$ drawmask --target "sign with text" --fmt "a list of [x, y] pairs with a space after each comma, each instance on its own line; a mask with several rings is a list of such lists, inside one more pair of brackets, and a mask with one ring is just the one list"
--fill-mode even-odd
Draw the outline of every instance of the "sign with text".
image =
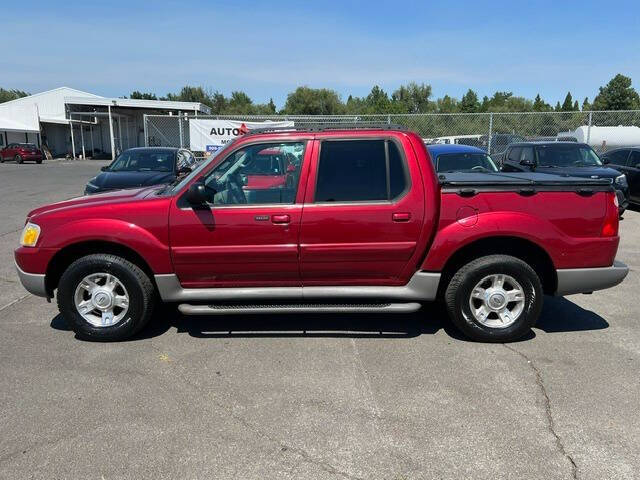
[[190, 144], [191, 151], [204, 151], [209, 155], [214, 153], [235, 138], [244, 134], [252, 129], [274, 127], [294, 127], [294, 121], [267, 121], [257, 122], [241, 121], [218, 119], [209, 119], [191, 118], [189, 122]]

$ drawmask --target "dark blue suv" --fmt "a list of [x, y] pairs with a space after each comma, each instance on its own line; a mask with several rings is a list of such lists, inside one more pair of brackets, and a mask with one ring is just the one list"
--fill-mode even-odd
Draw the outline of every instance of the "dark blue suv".
[[629, 187], [626, 175], [615, 169], [606, 166], [590, 146], [582, 143], [549, 141], [551, 142], [520, 142], [509, 145], [503, 156], [501, 168], [503, 172], [515, 172], [532, 171], [563, 176], [611, 179], [617, 195], [621, 215], [628, 206], [629, 202]]

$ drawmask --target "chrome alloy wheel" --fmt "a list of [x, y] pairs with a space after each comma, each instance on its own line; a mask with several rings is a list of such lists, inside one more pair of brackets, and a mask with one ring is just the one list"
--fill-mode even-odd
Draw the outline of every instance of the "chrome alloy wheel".
[[87, 276], [80, 282], [75, 291], [74, 300], [75, 306], [78, 312], [87, 322], [96, 327], [110, 327], [121, 321], [128, 311], [129, 305], [129, 295], [121, 281], [113, 275], [108, 273], [94, 273]]
[[523, 312], [525, 305], [525, 294], [523, 288], [513, 277], [503, 274], [493, 274], [485, 277], [473, 288], [469, 301], [471, 312], [475, 319], [484, 326], [491, 328], [505, 328], [513, 324]]

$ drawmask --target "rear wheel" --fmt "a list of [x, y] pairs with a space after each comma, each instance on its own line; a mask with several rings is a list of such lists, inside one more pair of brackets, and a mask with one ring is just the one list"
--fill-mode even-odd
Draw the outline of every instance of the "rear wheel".
[[16, 163], [21, 164], [23, 163], [23, 158], [19, 155], [15, 155], [14, 159]]
[[445, 300], [450, 318], [460, 331], [473, 340], [488, 342], [507, 342], [516, 340], [526, 334], [536, 322], [541, 312], [543, 301], [543, 292], [540, 280], [535, 272], [528, 264], [517, 258], [505, 255], [491, 255], [474, 260], [463, 267], [452, 277], [445, 294]]
[[150, 279], [138, 266], [118, 256], [102, 254], [84, 256], [72, 263], [63, 274], [59, 283], [57, 298], [59, 310], [69, 325], [79, 337], [90, 340], [107, 341], [121, 340], [131, 336], [143, 328], [151, 316], [155, 299], [155, 291]]

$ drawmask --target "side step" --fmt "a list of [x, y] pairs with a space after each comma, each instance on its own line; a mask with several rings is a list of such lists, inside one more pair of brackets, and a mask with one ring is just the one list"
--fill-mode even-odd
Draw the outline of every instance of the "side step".
[[310, 303], [298, 304], [249, 304], [245, 305], [231, 304], [201, 305], [181, 304], [177, 307], [181, 313], [187, 315], [224, 315], [241, 314], [310, 313], [410, 313], [421, 309], [421, 304], [416, 302], [409, 303], [335, 304]]

